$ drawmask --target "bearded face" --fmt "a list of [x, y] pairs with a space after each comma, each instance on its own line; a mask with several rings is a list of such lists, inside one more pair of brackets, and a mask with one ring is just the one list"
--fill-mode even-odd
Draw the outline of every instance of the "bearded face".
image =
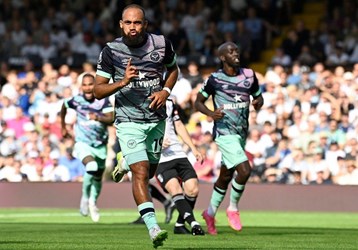
[[140, 44], [144, 41], [145, 37], [145, 32], [146, 31], [142, 30], [138, 32], [130, 32], [126, 33], [124, 29], [121, 29], [122, 37], [123, 37], [123, 41], [126, 45], [130, 47], [134, 47]]
[[142, 10], [138, 8], [129, 8], [124, 11], [122, 16], [122, 20], [120, 20], [120, 26], [124, 43], [128, 46], [137, 46], [139, 45], [144, 41], [145, 37], [145, 31], [147, 27], [147, 22], [145, 19], [144, 14]]

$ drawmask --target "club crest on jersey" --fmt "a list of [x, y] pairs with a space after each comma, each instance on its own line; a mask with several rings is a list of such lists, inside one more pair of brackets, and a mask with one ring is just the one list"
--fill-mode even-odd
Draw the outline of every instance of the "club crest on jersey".
[[154, 53], [153, 51], [150, 55], [150, 59], [155, 62], [158, 62], [160, 57], [159, 53], [154, 51]]
[[127, 144], [128, 148], [133, 149], [136, 147], [137, 143], [134, 139], [132, 139], [128, 141]]
[[245, 80], [243, 84], [245, 87], [249, 87], [250, 85], [250, 81], [249, 80]]

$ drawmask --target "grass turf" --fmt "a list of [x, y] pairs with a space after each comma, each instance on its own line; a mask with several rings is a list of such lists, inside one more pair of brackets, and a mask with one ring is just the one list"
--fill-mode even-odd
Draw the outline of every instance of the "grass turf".
[[[174, 221], [177, 215], [176, 211], [171, 224], [164, 224], [164, 214], [162, 210], [158, 210], [157, 216], [161, 227], [169, 232], [169, 238], [160, 249], [358, 249], [357, 241], [358, 237], [358, 213], [281, 212], [242, 211], [241, 216], [244, 227], [242, 232], [235, 232], [229, 228], [224, 211], [219, 211], [217, 218], [218, 236], [207, 235], [203, 236], [177, 235], [172, 234]], [[101, 221], [96, 224], [91, 221], [89, 217], [81, 217], [76, 209], [0, 209], [0, 249], [99, 249], [137, 249], [144, 250], [153, 248], [146, 229], [144, 225], [134, 225], [129, 223], [137, 218], [138, 214], [135, 210], [117, 210], [101, 209]], [[205, 224], [200, 215], [200, 211], [195, 211], [197, 219], [204, 226]]]

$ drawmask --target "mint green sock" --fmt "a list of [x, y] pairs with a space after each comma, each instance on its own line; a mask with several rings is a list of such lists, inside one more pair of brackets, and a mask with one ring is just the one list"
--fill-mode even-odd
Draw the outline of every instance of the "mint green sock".
[[86, 198], [87, 200], [90, 196], [91, 188], [93, 178], [94, 177], [86, 172], [83, 177], [82, 190], [82, 197]]
[[216, 213], [220, 205], [224, 199], [227, 190], [221, 189], [214, 185], [214, 186], [210, 202], [208, 209], [208, 214], [211, 216], [215, 216]]
[[233, 179], [231, 184], [230, 195], [230, 204], [228, 208], [231, 211], [237, 211], [238, 209], [238, 204], [243, 193], [245, 188], [245, 185], [239, 184]]
[[154, 206], [152, 202], [147, 202], [143, 203], [138, 206], [138, 210], [146, 225], [148, 230], [158, 225], [155, 213]]
[[102, 180], [100, 179], [93, 178], [92, 183], [90, 196], [90, 200], [94, 201], [96, 203], [97, 200], [100, 194], [102, 187]]

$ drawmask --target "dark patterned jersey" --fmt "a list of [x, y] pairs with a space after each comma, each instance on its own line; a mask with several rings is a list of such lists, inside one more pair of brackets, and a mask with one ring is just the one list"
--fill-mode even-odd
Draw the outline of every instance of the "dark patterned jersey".
[[248, 133], [248, 122], [250, 99], [250, 95], [254, 97], [260, 96], [261, 92], [257, 78], [252, 69], [240, 68], [238, 71], [236, 76], [230, 76], [224, 73], [222, 69], [219, 70], [211, 74], [204, 84], [200, 91], [203, 96], [207, 98], [211, 95], [213, 100], [214, 109], [222, 108], [225, 115], [222, 119], [215, 121], [213, 132], [214, 137], [221, 135], [238, 134], [245, 140]]
[[64, 100], [64, 104], [66, 108], [70, 108], [75, 110], [77, 114], [76, 124], [74, 128], [75, 136], [75, 140], [78, 142], [83, 142], [93, 147], [96, 147], [107, 144], [108, 140], [108, 134], [107, 125], [101, 122], [89, 119], [89, 113], [94, 113], [100, 116], [106, 113], [113, 112], [113, 107], [107, 98], [99, 100], [95, 99], [91, 102], [85, 99], [83, 95], [78, 95], [71, 98]]
[[154, 93], [162, 90], [163, 84], [163, 76], [166, 66], [170, 67], [176, 63], [176, 56], [173, 50], [170, 42], [161, 35], [147, 34], [145, 43], [140, 47], [129, 47], [123, 42], [122, 38], [118, 38], [112, 42], [108, 43], [101, 52], [97, 65], [97, 75], [107, 78], [113, 78], [114, 82], [119, 81], [124, 78], [126, 66], [131, 57], [131, 64], [137, 68], [138, 72], [138, 78], [132, 79], [130, 83], [118, 91], [115, 95], [115, 112], [116, 116], [115, 123], [126, 122], [130, 121], [135, 122], [157, 122], [166, 118], [165, 106], [157, 110], [150, 110], [149, 107], [151, 100], [147, 98]]

